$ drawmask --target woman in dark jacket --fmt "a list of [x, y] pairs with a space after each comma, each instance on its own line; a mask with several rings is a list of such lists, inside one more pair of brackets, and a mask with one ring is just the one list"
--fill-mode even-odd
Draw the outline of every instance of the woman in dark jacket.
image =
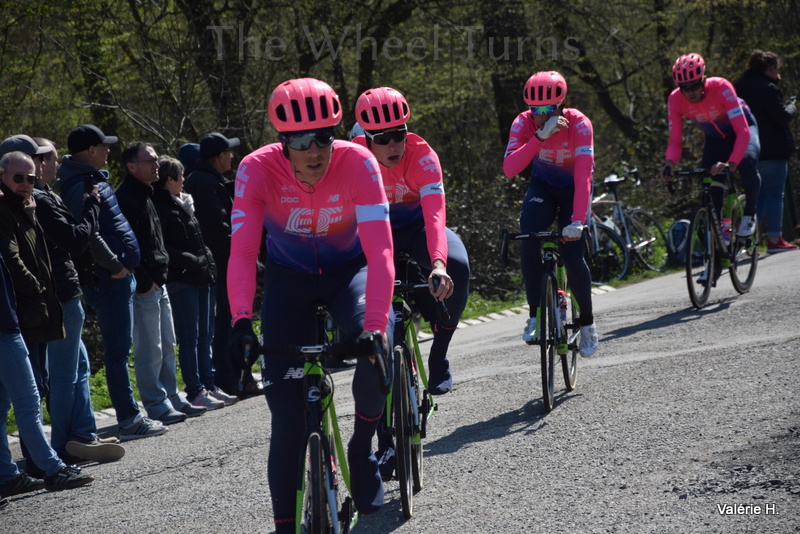
[[169, 259], [167, 285], [172, 307], [174, 324], [179, 346], [179, 359], [188, 399], [194, 405], [206, 407], [211, 410], [235, 403], [238, 399], [215, 386], [211, 355], [211, 347], [213, 336], [210, 308], [213, 304], [212, 288], [216, 278], [216, 266], [211, 252], [203, 240], [198, 222], [195, 217], [192, 196], [182, 192], [184, 167], [178, 160], [171, 158], [162, 158], [159, 162], [159, 179], [154, 186], [154, 202], [162, 228], [162, 232]]

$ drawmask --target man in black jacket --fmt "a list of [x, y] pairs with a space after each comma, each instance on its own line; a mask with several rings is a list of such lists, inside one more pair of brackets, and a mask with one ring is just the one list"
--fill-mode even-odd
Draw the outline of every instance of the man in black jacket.
[[58, 155], [54, 144], [47, 139], [35, 138], [36, 144], [52, 151], [39, 156], [39, 177], [33, 193], [36, 203], [36, 215], [42, 227], [50, 256], [57, 297], [62, 306], [65, 338], [47, 343], [50, 399], [48, 404], [51, 421], [51, 444], [58, 454], [69, 463], [78, 463], [81, 459], [103, 462], [118, 460], [126, 453], [122, 446], [112, 443], [97, 441], [96, 424], [90, 393], [89, 380], [91, 371], [88, 354], [81, 338], [85, 315], [81, 300], [82, 291], [72, 257], [90, 255], [84, 263], [91, 264], [89, 244], [92, 235], [96, 232], [99, 210], [99, 196], [96, 185], [90, 194], [84, 195], [84, 207], [80, 220], [76, 220], [58, 195], [51, 190], [50, 185], [55, 181], [58, 162]]
[[206, 412], [206, 408], [192, 405], [179, 395], [176, 374], [176, 342], [171, 309], [166, 287], [168, 268], [168, 254], [165, 247], [159, 219], [153, 201], [153, 185], [158, 179], [158, 156], [150, 143], [136, 142], [127, 146], [122, 155], [127, 174], [116, 192], [121, 210], [129, 222], [140, 245], [141, 261], [135, 270], [136, 288], [133, 299], [134, 317], [133, 327], [134, 367], [141, 399], [149, 417], [167, 424], [182, 422], [189, 416], [198, 416]]
[[736, 94], [746, 101], [757, 121], [761, 148], [758, 169], [762, 180], [757, 207], [758, 219], [766, 223], [768, 242], [768, 252], [773, 253], [799, 249], [798, 246], [785, 241], [782, 235], [784, 191], [788, 170], [788, 161], [795, 148], [789, 124], [797, 113], [795, 96], [784, 102], [782, 94], [778, 86], [781, 78], [779, 72], [780, 64], [777, 54], [761, 50], [754, 50], [750, 55], [747, 72], [735, 83]]
[[230, 323], [231, 319], [226, 282], [231, 239], [231, 215], [233, 200], [233, 182], [224, 178], [224, 173], [230, 171], [233, 155], [231, 149], [239, 146], [241, 141], [237, 138], [229, 139], [219, 133], [214, 132], [207, 135], [200, 140], [200, 156], [195, 162], [195, 168], [187, 178], [185, 184], [185, 189], [194, 199], [196, 216], [199, 222], [204, 241], [212, 252], [217, 270], [217, 282], [215, 286], [216, 301], [214, 323], [213, 358], [216, 385], [228, 393], [237, 393], [241, 397], [264, 393], [252, 378], [245, 384], [238, 384], [238, 372], [230, 361], [228, 353], [228, 340], [231, 328]]
[[70, 134], [67, 142], [70, 155], [64, 157], [57, 172], [59, 179], [57, 184], [64, 202], [74, 217], [80, 218], [83, 208], [83, 199], [87, 190], [97, 188], [101, 198], [98, 229], [91, 238], [90, 246], [94, 263], [90, 275], [80, 279], [86, 302], [95, 309], [103, 341], [106, 378], [109, 394], [115, 410], [121, 439], [129, 440], [161, 435], [167, 430], [161, 423], [142, 416], [134, 396], [128, 369], [128, 357], [132, 345], [134, 277], [131, 271], [138, 265], [140, 253], [137, 240], [127, 220], [120, 210], [116, 196], [108, 181], [108, 172], [102, 168], [106, 165], [110, 145], [118, 142], [117, 136], [106, 136], [97, 126], [87, 124], [76, 127]]

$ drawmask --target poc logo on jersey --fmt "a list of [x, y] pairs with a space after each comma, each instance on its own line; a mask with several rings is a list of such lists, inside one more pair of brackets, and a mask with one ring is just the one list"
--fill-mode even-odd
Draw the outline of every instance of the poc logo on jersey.
[[281, 197], [280, 202], [281, 204], [290, 203], [299, 203], [300, 201], [299, 197]]

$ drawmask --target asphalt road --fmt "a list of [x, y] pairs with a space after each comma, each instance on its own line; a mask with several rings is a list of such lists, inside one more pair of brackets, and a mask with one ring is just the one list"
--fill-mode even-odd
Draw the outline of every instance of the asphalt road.
[[[728, 278], [722, 278], [702, 311], [692, 309], [681, 272], [638, 283], [595, 297], [594, 303], [601, 344], [597, 357], [579, 360], [578, 387], [573, 393], [559, 395], [554, 410], [546, 416], [542, 408], [537, 353], [519, 340], [525, 318], [514, 316], [459, 330], [450, 351], [457, 387], [441, 400], [425, 443], [425, 488], [416, 496], [414, 518], [402, 520], [397, 482], [388, 482], [386, 503], [379, 513], [361, 519], [354, 532], [455, 534], [493, 532], [665, 533], [800, 532], [800, 403], [797, 384], [800, 365], [800, 253], [792, 252], [763, 258], [751, 293], [736, 295]], [[254, 398], [173, 427], [166, 435], [127, 443], [127, 455], [119, 462], [85, 468], [98, 479], [91, 486], [60, 493], [40, 492], [12, 498], [10, 506], [0, 513], [0, 532], [233, 533], [273, 532], [265, 471], [269, 415], [263, 398]], [[347, 373], [338, 373], [338, 408], [345, 430], [353, 426]], [[103, 422], [102, 435], [114, 434], [113, 418]]]

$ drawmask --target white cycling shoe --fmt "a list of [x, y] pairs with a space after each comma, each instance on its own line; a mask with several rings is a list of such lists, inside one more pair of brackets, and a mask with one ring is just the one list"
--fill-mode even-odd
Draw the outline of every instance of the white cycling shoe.
[[530, 317], [527, 321], [524, 331], [522, 335], [522, 339], [529, 344], [535, 344], [538, 340], [536, 333], [537, 319], [534, 317]]
[[590, 357], [596, 353], [599, 343], [598, 336], [595, 324], [580, 327], [580, 339], [579, 350], [582, 357]]
[[753, 235], [755, 231], [757, 221], [755, 216], [751, 216], [743, 215], [738, 230], [737, 235], [741, 237], [749, 237]]

